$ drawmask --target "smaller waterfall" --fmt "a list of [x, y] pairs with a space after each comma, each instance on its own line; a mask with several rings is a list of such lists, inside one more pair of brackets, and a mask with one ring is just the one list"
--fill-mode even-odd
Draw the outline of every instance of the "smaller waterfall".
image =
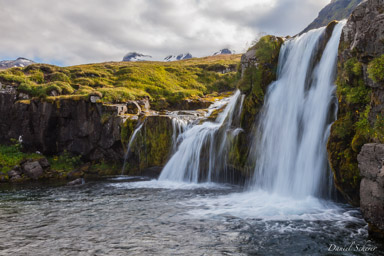
[[165, 166], [158, 180], [183, 181], [196, 183], [200, 181], [205, 181], [210, 182], [213, 176], [215, 171], [220, 171], [225, 165], [225, 157], [227, 153], [229, 142], [229, 136], [238, 133], [231, 130], [231, 126], [234, 118], [238, 118], [238, 107], [242, 105], [243, 98], [239, 90], [234, 95], [228, 98], [213, 104], [210, 108], [207, 114], [208, 116], [212, 114], [214, 110], [227, 104], [224, 110], [218, 116], [214, 122], [205, 122], [187, 129], [184, 133], [180, 134], [178, 138], [181, 142], [177, 150]]
[[131, 136], [127, 146], [127, 148], [126, 152], [124, 156], [124, 161], [122, 169], [121, 175], [124, 175], [124, 173], [126, 166], [129, 155], [129, 154], [131, 150], [132, 145], [137, 135], [140, 131], [144, 124], [144, 122], [140, 123], [139, 122], [136, 128]]
[[177, 145], [179, 144], [178, 138], [180, 134], [181, 134], [187, 129], [188, 125], [188, 121], [180, 118], [177, 116], [173, 117], [172, 118], [172, 127], [173, 131], [172, 138], [172, 149], [171, 154], [175, 153], [177, 149]]

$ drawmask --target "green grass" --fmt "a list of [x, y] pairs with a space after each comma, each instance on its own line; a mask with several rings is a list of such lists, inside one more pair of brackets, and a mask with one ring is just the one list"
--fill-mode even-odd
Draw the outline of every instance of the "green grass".
[[28, 94], [32, 97], [44, 98], [53, 96], [53, 90], [60, 95], [54, 98], [79, 98], [85, 98], [90, 95], [98, 94], [102, 96], [101, 101], [105, 103], [115, 103], [147, 97], [153, 102], [165, 99], [168, 103], [172, 104], [184, 98], [201, 97], [212, 93], [233, 90], [236, 85], [236, 71], [223, 74], [219, 72], [230, 66], [236, 66], [240, 61], [240, 55], [221, 55], [209, 57], [192, 59], [174, 62], [113, 62], [64, 67], [60, 67], [44, 64], [36, 64], [23, 68], [13, 68], [0, 72], [0, 82], [16, 87], [18, 91]]
[[9, 171], [13, 169], [13, 167], [20, 164], [20, 162], [26, 159], [37, 159], [42, 158], [42, 156], [38, 154], [30, 153], [23, 153], [21, 150], [21, 145], [18, 143], [14, 142], [16, 144], [10, 145], [0, 145], [0, 173], [4, 173], [5, 174]]
[[49, 157], [48, 160], [51, 166], [51, 169], [57, 171], [63, 171], [65, 172], [74, 170], [78, 168], [83, 162], [81, 160], [81, 155], [75, 156], [71, 154], [66, 151], [64, 151], [61, 155], [57, 156]]

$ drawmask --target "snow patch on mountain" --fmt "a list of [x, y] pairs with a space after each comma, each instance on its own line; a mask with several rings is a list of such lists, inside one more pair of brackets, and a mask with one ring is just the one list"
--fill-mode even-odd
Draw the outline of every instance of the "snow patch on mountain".
[[8, 60], [0, 61], [0, 69], [6, 69], [16, 67], [25, 67], [29, 65], [34, 64], [35, 62], [31, 60], [24, 58], [20, 57], [15, 60]]
[[137, 62], [138, 61], [150, 61], [152, 60], [152, 56], [148, 55], [141, 54], [141, 53], [134, 52], [130, 52], [124, 56], [123, 61]]
[[177, 61], [181, 60], [190, 59], [194, 57], [189, 53], [182, 53], [184, 54], [180, 54], [176, 56], [177, 55], [170, 55], [164, 58], [164, 61], [168, 62], [173, 61]]

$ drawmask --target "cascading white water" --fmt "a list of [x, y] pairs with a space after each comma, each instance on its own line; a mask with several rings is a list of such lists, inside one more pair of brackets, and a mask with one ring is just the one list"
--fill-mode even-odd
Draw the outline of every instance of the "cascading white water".
[[176, 152], [178, 143], [178, 138], [180, 134], [181, 134], [187, 129], [188, 125], [188, 121], [177, 117], [178, 116], [176, 116], [172, 118], [172, 127], [173, 131], [172, 138], [172, 153]]
[[199, 125], [195, 125], [178, 136], [182, 141], [177, 150], [168, 162], [162, 171], [159, 180], [182, 181], [197, 183], [200, 180], [211, 182], [214, 171], [225, 162], [224, 158], [226, 146], [228, 143], [228, 134], [237, 108], [241, 104], [237, 104], [243, 99], [239, 90], [234, 95], [227, 99], [217, 102], [210, 109], [213, 111], [208, 111], [208, 116], [213, 112], [214, 107], [221, 106], [227, 104], [223, 112], [219, 114], [215, 122], [205, 122]]
[[340, 22], [335, 27], [318, 64], [313, 68], [319, 48], [319, 41], [326, 28], [314, 30], [284, 43], [280, 52], [278, 74], [278, 80], [269, 87], [257, 130], [259, 134], [254, 143], [256, 164], [253, 182], [253, 188], [261, 188], [268, 191], [296, 197], [309, 196], [315, 196], [319, 194], [327, 170], [326, 155], [326, 143], [329, 131], [328, 117], [334, 94], [334, 84], [338, 46], [340, 37], [344, 22]]
[[144, 124], [144, 122], [140, 123], [142, 124], [139, 124], [132, 134], [128, 143], [126, 152], [124, 156], [124, 161], [122, 169], [122, 171], [121, 175], [124, 175], [124, 173], [126, 166], [129, 154], [130, 153], [133, 142], [134, 142], [137, 135], [140, 131]]

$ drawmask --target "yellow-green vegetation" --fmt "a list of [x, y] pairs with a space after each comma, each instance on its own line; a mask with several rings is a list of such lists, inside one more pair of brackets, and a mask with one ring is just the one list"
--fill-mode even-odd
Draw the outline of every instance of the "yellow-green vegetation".
[[284, 41], [282, 38], [268, 35], [263, 37], [253, 46], [247, 51], [247, 60], [243, 60], [242, 63], [244, 70], [239, 69], [238, 76], [242, 76], [238, 84], [240, 90], [247, 95], [244, 100], [241, 121], [241, 126], [245, 129], [246, 133], [240, 133], [235, 142], [235, 146], [231, 148], [230, 157], [230, 162], [237, 168], [245, 170], [245, 168], [248, 151], [249, 138], [244, 134], [250, 133], [256, 117], [262, 106], [263, 105], [265, 93], [269, 84], [276, 80], [276, 74], [280, 49]]
[[378, 83], [380, 82], [384, 82], [384, 54], [379, 57], [375, 58], [373, 61], [372, 60], [368, 66], [368, 72], [369, 76], [373, 81]]
[[48, 158], [48, 160], [51, 166], [51, 169], [57, 171], [62, 172], [66, 172], [76, 170], [82, 163], [80, 154], [76, 156], [66, 151], [63, 152], [63, 153], [57, 156], [53, 156]]
[[264, 101], [264, 94], [269, 84], [276, 79], [276, 74], [280, 49], [283, 42], [283, 38], [268, 35], [263, 37], [252, 47], [247, 52], [254, 51], [254, 60], [251, 59], [243, 73], [242, 79], [238, 82], [239, 89], [248, 94], [244, 102], [244, 108], [253, 116], [255, 116]]
[[18, 91], [28, 94], [33, 97], [45, 98], [50, 95], [56, 98], [96, 95], [102, 96], [101, 101], [105, 103], [115, 103], [147, 97], [156, 105], [157, 101], [164, 100], [171, 104], [185, 98], [200, 97], [215, 92], [234, 90], [236, 79], [236, 72], [224, 72], [228, 67], [234, 68], [240, 62], [240, 55], [221, 55], [209, 57], [192, 59], [174, 62], [114, 62], [64, 67], [60, 67], [43, 64], [36, 64], [23, 68], [13, 68], [0, 72], [0, 82], [17, 87]]
[[[144, 122], [141, 130], [137, 135], [130, 149], [129, 156], [125, 172], [134, 175], [139, 174], [141, 170], [151, 167], [162, 166], [165, 164], [169, 156], [172, 139], [172, 132], [173, 132], [171, 119], [166, 116], [150, 116], [140, 122]], [[127, 145], [131, 135], [137, 125], [137, 120], [128, 120], [124, 124], [122, 128], [121, 135], [123, 145]]]
[[24, 153], [21, 151], [22, 147], [20, 143], [18, 141], [14, 140], [13, 139], [12, 144], [8, 145], [0, 145], [0, 173], [6, 174], [9, 171], [13, 169], [13, 167], [19, 165], [21, 161], [28, 159], [38, 159], [42, 158], [42, 156], [38, 154], [30, 153]]
[[120, 163], [113, 162], [99, 161], [101, 162], [94, 163], [88, 168], [90, 169], [86, 171], [86, 173], [85, 177], [90, 177], [94, 176], [98, 177], [103, 176], [120, 174], [121, 173], [121, 169], [122, 167]]

